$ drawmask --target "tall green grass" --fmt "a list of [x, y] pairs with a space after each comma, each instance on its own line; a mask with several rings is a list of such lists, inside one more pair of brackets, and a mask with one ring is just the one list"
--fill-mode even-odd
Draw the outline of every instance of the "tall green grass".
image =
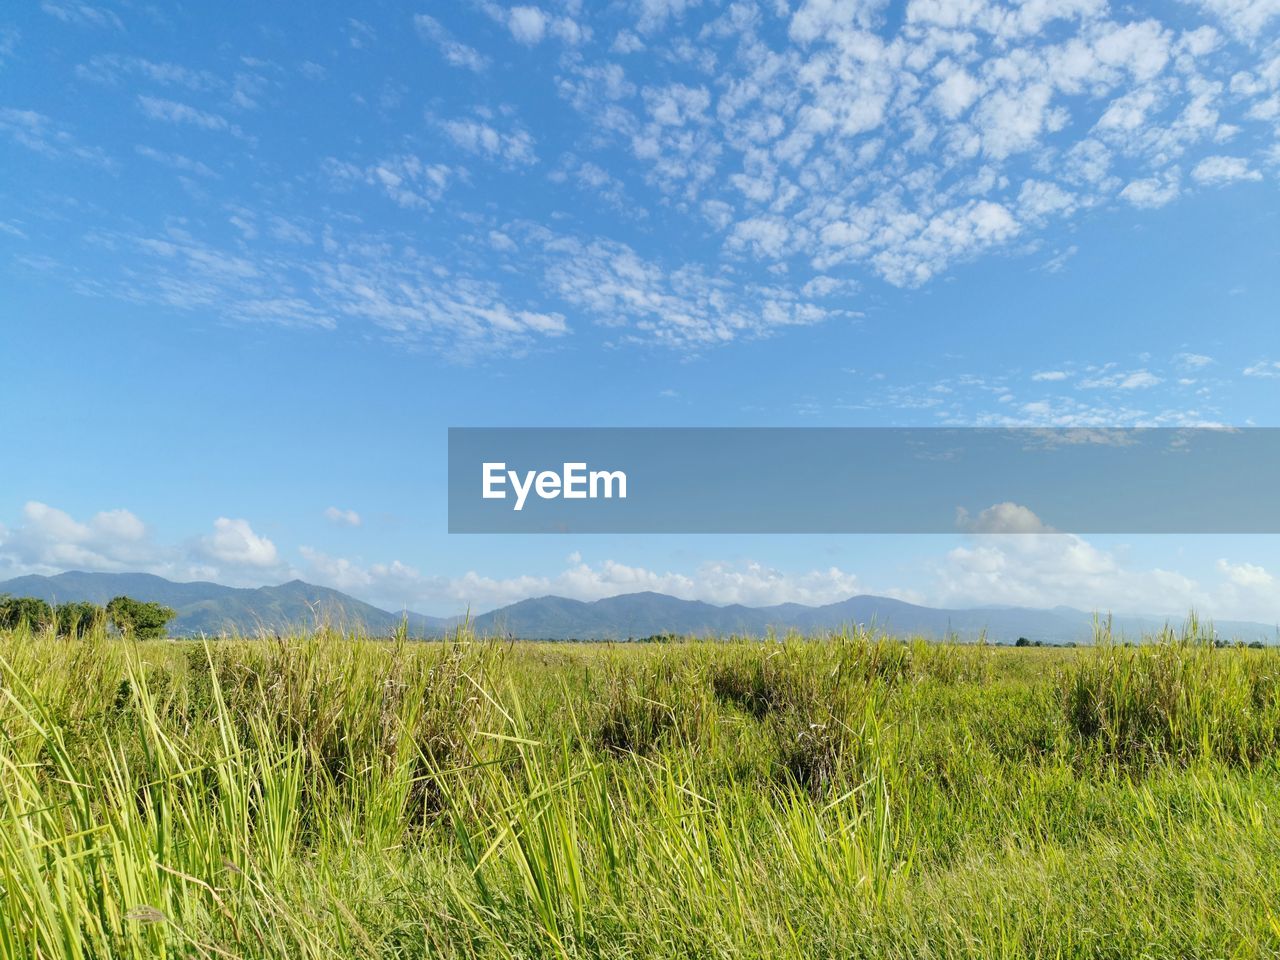
[[904, 642], [860, 632], [819, 638], [607, 646], [496, 644], [461, 633], [445, 644], [380, 641], [320, 630], [280, 639], [131, 644], [92, 631], [79, 641], [22, 632], [0, 635], [0, 957], [1246, 957], [1280, 953], [1280, 835], [1272, 828], [1280, 797], [1276, 652], [1213, 648], [1194, 627], [1149, 646], [1019, 650]]

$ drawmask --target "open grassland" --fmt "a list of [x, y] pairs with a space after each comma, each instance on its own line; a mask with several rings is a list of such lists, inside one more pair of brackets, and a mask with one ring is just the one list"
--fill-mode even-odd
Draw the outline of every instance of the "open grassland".
[[0, 957], [221, 957], [1254, 957], [1280, 954], [1280, 652], [1221, 648], [1202, 642], [1195, 630], [1134, 649], [1106, 642], [1077, 650], [935, 645], [856, 634], [803, 640], [605, 645], [377, 642], [320, 631], [283, 639], [129, 643], [93, 632], [79, 641], [20, 633], [0, 634]]

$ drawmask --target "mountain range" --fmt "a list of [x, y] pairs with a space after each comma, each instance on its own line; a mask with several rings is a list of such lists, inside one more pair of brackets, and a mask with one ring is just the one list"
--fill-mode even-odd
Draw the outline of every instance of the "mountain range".
[[335, 590], [295, 580], [274, 587], [238, 588], [205, 581], [177, 582], [146, 573], [96, 573], [73, 571], [51, 576], [30, 575], [0, 582], [0, 595], [40, 597], [51, 603], [83, 600], [104, 606], [111, 598], [121, 595], [163, 604], [177, 611], [177, 618], [169, 624], [173, 635], [186, 636], [204, 634], [278, 632], [294, 627], [306, 627], [324, 621], [377, 634], [391, 634], [407, 616], [409, 633], [418, 637], [443, 633], [453, 621], [413, 613], [393, 614]]
[[[984, 632], [991, 641], [1010, 642], [1020, 637], [1051, 642], [1086, 641], [1092, 637], [1093, 613], [1063, 606], [1047, 609], [1004, 607], [944, 609], [921, 606], [890, 598], [865, 595], [818, 607], [792, 603], [763, 607], [721, 606], [645, 591], [588, 602], [553, 596], [527, 599], [472, 618], [478, 635], [542, 639], [630, 639], [668, 633], [688, 635], [727, 634], [763, 635], [769, 632], [830, 630], [856, 624], [873, 625], [893, 633], [940, 638], [951, 634], [971, 640]], [[295, 580], [276, 586], [237, 588], [204, 581], [176, 582], [149, 574], [69, 572], [51, 576], [26, 576], [0, 582], [0, 595], [37, 596], [53, 603], [80, 600], [103, 604], [118, 594], [162, 603], [178, 611], [169, 629], [176, 636], [268, 633], [308, 627], [322, 621], [379, 635], [389, 635], [404, 622], [413, 637], [439, 636], [454, 628], [462, 618], [437, 618], [411, 612], [391, 613], [336, 590]], [[1276, 643], [1280, 631], [1275, 624], [1219, 620], [1215, 625], [1220, 637]], [[1181, 616], [1128, 615], [1114, 617], [1113, 629], [1133, 638], [1159, 629], [1167, 622], [1180, 623]]]

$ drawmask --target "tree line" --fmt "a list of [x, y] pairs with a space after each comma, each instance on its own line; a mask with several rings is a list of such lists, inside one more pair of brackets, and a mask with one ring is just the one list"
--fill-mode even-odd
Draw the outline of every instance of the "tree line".
[[163, 638], [168, 624], [176, 615], [176, 610], [158, 603], [142, 601], [126, 596], [117, 596], [103, 606], [81, 600], [53, 605], [41, 598], [0, 595], [0, 629], [14, 629], [25, 627], [34, 631], [54, 630], [59, 636], [80, 637], [95, 629], [112, 629], [123, 636], [141, 640]]

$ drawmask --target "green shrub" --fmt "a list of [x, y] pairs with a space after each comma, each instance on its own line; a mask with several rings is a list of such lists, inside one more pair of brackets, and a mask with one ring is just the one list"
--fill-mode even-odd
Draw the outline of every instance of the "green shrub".
[[638, 662], [613, 660], [606, 667], [595, 727], [594, 741], [596, 746], [612, 753], [651, 754], [666, 744], [696, 746], [702, 742], [708, 719], [708, 705], [701, 693], [701, 678], [685, 647], [675, 644], [652, 654], [641, 655]]
[[912, 651], [908, 645], [860, 634], [837, 636], [820, 642], [788, 639], [778, 643], [732, 645], [714, 656], [710, 669], [710, 689], [719, 701], [732, 704], [766, 725], [776, 746], [779, 776], [785, 781], [794, 783], [817, 795], [856, 776], [861, 767], [859, 757], [865, 744], [865, 716], [911, 675]]
[[54, 612], [49, 603], [42, 599], [33, 597], [12, 597], [5, 595], [0, 597], [0, 629], [16, 629], [23, 628], [35, 631], [46, 629], [54, 622]]
[[127, 596], [117, 596], [106, 605], [106, 614], [112, 625], [123, 635], [131, 639], [141, 640], [158, 639], [164, 637], [168, 622], [176, 616], [176, 611], [159, 603], [140, 601]]
[[59, 636], [81, 638], [91, 631], [104, 629], [106, 621], [106, 612], [104, 608], [90, 602], [70, 602], [57, 605], [54, 612]]
[[1275, 752], [1280, 742], [1280, 703], [1275, 678], [1280, 668], [1280, 653], [1215, 647], [1210, 643], [1164, 638], [1161, 643], [1130, 648], [1107, 644], [1086, 653], [1058, 681], [1067, 724], [1073, 733], [1115, 762], [1143, 764], [1168, 760], [1187, 762], [1196, 759], [1249, 763]]

